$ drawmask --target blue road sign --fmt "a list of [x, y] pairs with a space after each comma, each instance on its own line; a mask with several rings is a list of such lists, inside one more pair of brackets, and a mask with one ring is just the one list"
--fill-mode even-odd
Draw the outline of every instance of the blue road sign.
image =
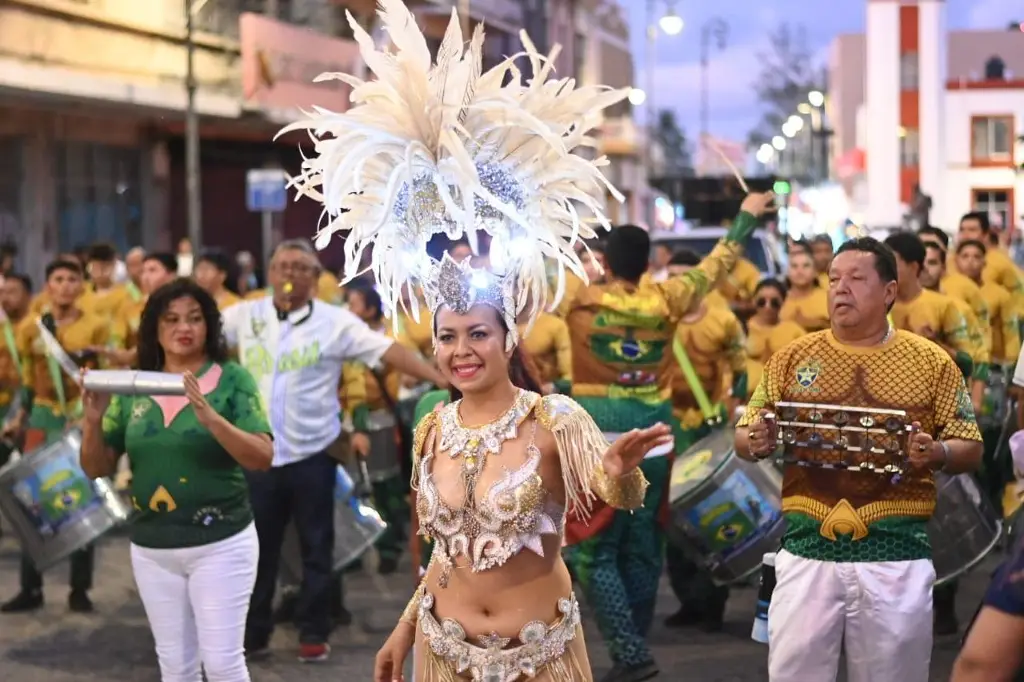
[[281, 169], [252, 169], [247, 172], [246, 181], [246, 203], [248, 211], [257, 212], [279, 212], [284, 211], [287, 201], [286, 185], [287, 181], [287, 174]]

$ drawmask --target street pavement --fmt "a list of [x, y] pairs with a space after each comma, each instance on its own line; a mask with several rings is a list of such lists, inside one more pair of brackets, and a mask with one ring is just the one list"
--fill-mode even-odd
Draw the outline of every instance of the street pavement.
[[[35, 614], [0, 616], [0, 682], [159, 682], [153, 644], [131, 574], [127, 539], [109, 535], [98, 549], [94, 596], [97, 611], [88, 615], [69, 614], [66, 604], [66, 566], [59, 566], [47, 573], [47, 605]], [[333, 654], [327, 663], [303, 665], [296, 661], [296, 632], [290, 628], [279, 628], [273, 640], [274, 657], [252, 666], [252, 682], [349, 682], [371, 682], [375, 652], [392, 628], [412, 589], [410, 569], [399, 574], [383, 577], [364, 572], [346, 575], [346, 606], [354, 613], [354, 625], [336, 630], [332, 637]], [[737, 589], [730, 601], [725, 632], [716, 634], [667, 630], [660, 623], [677, 605], [664, 580], [658, 604], [659, 618], [650, 639], [662, 670], [661, 681], [744, 682], [766, 681], [766, 647], [749, 640], [756, 593], [754, 589]], [[978, 603], [995, 559], [990, 559], [962, 583], [958, 602], [962, 621], [966, 622]], [[9, 536], [0, 540], [0, 598], [6, 599], [16, 591], [18, 579], [18, 546]], [[932, 681], [947, 681], [957, 651], [958, 638], [937, 642], [932, 661]], [[592, 663], [597, 678], [610, 667], [604, 647], [584, 605], [583, 615]]]

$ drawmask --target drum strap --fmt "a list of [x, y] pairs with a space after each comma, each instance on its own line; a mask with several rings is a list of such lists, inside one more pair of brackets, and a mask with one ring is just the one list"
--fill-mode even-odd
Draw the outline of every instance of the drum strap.
[[673, 353], [688, 385], [691, 390], [706, 421], [711, 424], [719, 421], [719, 415], [712, 405], [689, 358], [683, 345], [677, 337], [673, 341]]
[[128, 294], [132, 301], [137, 303], [142, 300], [142, 294], [138, 287], [129, 279], [125, 287]]

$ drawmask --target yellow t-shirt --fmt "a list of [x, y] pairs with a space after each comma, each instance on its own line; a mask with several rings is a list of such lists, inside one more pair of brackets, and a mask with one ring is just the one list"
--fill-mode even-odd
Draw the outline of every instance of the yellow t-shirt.
[[[37, 325], [34, 321], [19, 326], [17, 343], [22, 363], [22, 383], [35, 395], [34, 404], [50, 408], [56, 415], [60, 410], [57, 390], [51, 377], [48, 354]], [[107, 346], [110, 330], [109, 320], [80, 310], [81, 314], [74, 322], [56, 327], [56, 337], [62, 347], [70, 354], [91, 348]], [[61, 375], [66, 405], [70, 413], [71, 406], [81, 395], [80, 386], [62, 371]]]
[[9, 320], [0, 321], [0, 332], [3, 336], [0, 340], [0, 408], [5, 408], [10, 405], [21, 384], [21, 354], [18, 340], [22, 333], [22, 328], [29, 324], [35, 325], [35, 319], [30, 314], [15, 323]]
[[728, 303], [746, 302], [751, 300], [762, 275], [758, 268], [750, 261], [741, 257], [737, 261], [732, 271], [721, 281], [716, 289]]
[[787, 345], [808, 333], [795, 322], [781, 321], [773, 326], [762, 326], [752, 319], [748, 321], [747, 338], [747, 353], [748, 397], [761, 380], [764, 367], [772, 355]]
[[317, 297], [323, 301], [335, 305], [342, 305], [343, 293], [338, 278], [328, 271], [324, 270], [320, 274], [317, 285]]
[[[988, 245], [986, 251], [986, 263], [982, 273], [982, 282], [996, 284], [1002, 287], [1012, 296], [1019, 314], [1024, 312], [1024, 275], [1005, 251], [1001, 248]], [[956, 262], [955, 253], [951, 252], [948, 257], [947, 268], [950, 272], [959, 272]]]
[[[908, 331], [897, 331], [887, 344], [871, 347], [845, 347], [829, 330], [804, 336], [773, 355], [739, 425], [747, 426], [757, 419], [761, 409], [777, 410], [780, 402], [872, 408], [877, 406], [906, 412], [906, 423], [919, 422], [923, 431], [936, 439], [981, 440], [968, 391], [958, 366], [937, 346]], [[788, 523], [784, 544], [788, 551], [807, 558], [838, 562], [867, 561], [902, 561], [927, 558], [930, 554], [926, 528], [935, 507], [936, 491], [933, 473], [927, 469], [910, 469], [896, 482], [888, 475], [787, 464], [784, 470], [782, 508]], [[794, 433], [796, 444], [785, 446], [788, 457], [839, 465], [844, 452], [799, 445], [810, 437], [806, 427], [779, 426]], [[859, 422], [860, 415], [853, 415], [853, 424], [842, 433], [851, 448], [880, 448], [878, 441], [887, 437], [883, 427], [869, 434]], [[878, 453], [866, 456], [878, 467], [893, 460]], [[827, 440], [834, 443], [840, 435], [835, 428], [819, 432]], [[808, 422], [808, 407], [804, 411], [785, 421]], [[865, 455], [850, 449], [855, 462], [864, 461]], [[824, 422], [831, 425], [834, 414], [824, 410]]]
[[[965, 276], [957, 272], [947, 272], [940, 283], [940, 292], [966, 303], [974, 314], [983, 335], [985, 347], [991, 352], [992, 343], [989, 314], [989, 309], [978, 285]], [[967, 324], [973, 324], [970, 319]]]
[[123, 285], [117, 285], [101, 292], [96, 290], [91, 283], [87, 283], [83, 294], [79, 297], [77, 304], [85, 311], [112, 322], [116, 317], [120, 308], [128, 297], [127, 291]]
[[[701, 317], [692, 321], [685, 317], [677, 326], [673, 343], [677, 340], [681, 343], [707, 397], [713, 406], [725, 399], [726, 376], [746, 372], [746, 341], [740, 322], [732, 312], [724, 308], [705, 305]], [[678, 363], [672, 361], [668, 366], [671, 383], [673, 411], [683, 428], [697, 428], [706, 421], [697, 400]]]
[[[371, 411], [388, 409], [388, 401], [383, 397], [385, 389], [392, 403], [396, 402], [399, 390], [400, 380], [399, 373], [387, 365], [377, 371], [384, 383], [383, 388], [373, 370], [361, 362], [350, 361], [343, 364], [339, 388], [339, 398], [344, 412], [351, 418], [358, 409], [364, 407]], [[378, 331], [392, 338], [391, 328], [386, 327]]]
[[[572, 381], [571, 343], [567, 324], [563, 319], [553, 314], [544, 312], [539, 315], [530, 331], [522, 339], [523, 347], [535, 362], [540, 373], [541, 383], [551, 383], [557, 380]], [[520, 333], [526, 330], [521, 328]]]
[[971, 357], [974, 366], [991, 363], [992, 340], [991, 331], [988, 324], [982, 325], [969, 305], [965, 301], [949, 297], [965, 320], [966, 330], [972, 346]]
[[976, 340], [969, 335], [965, 318], [957, 307], [952, 298], [940, 293], [923, 289], [918, 297], [911, 301], [896, 301], [891, 310], [891, 319], [894, 326], [899, 329], [907, 330], [954, 350], [966, 353], [972, 360], [980, 355]]
[[217, 299], [218, 310], [223, 311], [242, 301], [242, 299], [229, 290], [225, 290], [221, 297]]
[[991, 334], [991, 357], [993, 362], [1008, 364], [1015, 363], [1020, 352], [1021, 342], [1019, 328], [1018, 306], [1014, 305], [1013, 297], [1001, 286], [992, 282], [985, 282], [979, 290], [984, 299], [989, 310]]
[[120, 307], [111, 325], [110, 338], [111, 346], [118, 349], [129, 350], [137, 348], [138, 342], [138, 332], [141, 320], [141, 316], [146, 304], [146, 298], [138, 299], [126, 298]]
[[827, 289], [816, 287], [807, 295], [799, 297], [791, 291], [787, 296], [780, 311], [780, 320], [788, 322], [793, 322], [808, 331], [820, 331], [828, 328], [830, 324], [827, 293]]

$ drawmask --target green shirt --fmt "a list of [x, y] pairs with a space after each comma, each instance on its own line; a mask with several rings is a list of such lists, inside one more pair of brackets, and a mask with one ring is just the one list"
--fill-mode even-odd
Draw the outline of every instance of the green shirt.
[[[193, 409], [185, 397], [116, 396], [102, 419], [105, 443], [117, 452], [126, 452], [130, 459], [132, 474], [132, 501], [136, 512], [131, 529], [131, 542], [143, 547], [162, 549], [198, 546], [222, 540], [239, 532], [253, 521], [246, 480], [241, 467], [209, 432], [199, 424]], [[230, 362], [222, 365], [208, 364], [196, 375], [209, 405], [237, 428], [250, 433], [271, 433], [257, 386], [249, 372], [236, 363]]]
[[449, 390], [440, 390], [431, 391], [423, 395], [417, 403], [414, 412], [414, 418], [413, 429], [427, 415], [439, 404], [447, 404], [449, 399]]

